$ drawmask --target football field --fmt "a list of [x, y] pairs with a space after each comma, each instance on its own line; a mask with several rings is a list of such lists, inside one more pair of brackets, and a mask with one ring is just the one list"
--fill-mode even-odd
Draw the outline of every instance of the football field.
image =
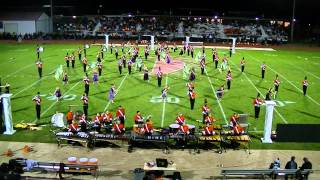
[[[90, 119], [94, 118], [96, 113], [108, 110], [114, 114], [120, 104], [126, 109], [126, 128], [130, 129], [134, 123], [133, 116], [139, 110], [144, 117], [151, 115], [155, 128], [167, 127], [174, 122], [178, 113], [183, 113], [188, 124], [199, 125], [198, 120], [202, 119], [201, 108], [206, 98], [217, 124], [227, 124], [231, 115], [235, 112], [241, 114], [249, 114], [248, 121], [250, 125], [249, 131], [258, 136], [262, 135], [264, 123], [265, 107], [262, 105], [259, 120], [254, 119], [254, 107], [252, 103], [258, 92], [264, 97], [269, 88], [273, 87], [273, 82], [277, 73], [281, 82], [278, 95], [275, 100], [277, 104], [273, 118], [273, 130], [278, 123], [285, 124], [299, 123], [306, 124], [318, 124], [320, 117], [320, 51], [287, 50], [283, 49], [272, 51], [237, 49], [235, 54], [229, 59], [229, 49], [217, 49], [219, 57], [219, 65], [224, 54], [228, 55], [229, 64], [232, 74], [231, 90], [226, 90], [221, 100], [217, 100], [215, 93], [218, 87], [226, 83], [226, 72], [215, 68], [212, 59], [212, 48], [206, 48], [206, 73], [201, 75], [199, 63], [186, 54], [180, 56], [178, 51], [170, 50], [171, 58], [178, 61], [183, 61], [186, 66], [195, 68], [196, 75], [195, 86], [196, 96], [195, 109], [191, 111], [186, 84], [188, 80], [184, 78], [182, 69], [165, 75], [162, 80], [162, 87], [158, 88], [156, 76], [151, 73], [157, 59], [152, 50], [148, 59], [144, 61], [144, 50], [141, 46], [139, 53], [142, 57], [144, 64], [148, 67], [150, 76], [149, 81], [143, 81], [143, 72], [136, 71], [133, 67], [133, 73], [129, 75], [127, 69], [123, 69], [122, 75], [119, 74], [116, 57], [108, 51], [104, 53], [102, 76], [97, 84], [92, 84], [92, 67], [87, 71], [91, 80], [89, 96], [89, 111]], [[12, 111], [14, 124], [23, 122], [49, 125], [52, 116], [56, 111], [66, 113], [71, 105], [73, 110], [82, 110], [82, 103], [80, 99], [84, 90], [84, 84], [82, 80], [84, 75], [82, 66], [75, 52], [76, 62], [75, 69], [66, 67], [64, 57], [67, 52], [77, 51], [81, 44], [43, 44], [44, 52], [40, 54], [43, 62], [43, 77], [39, 80], [37, 68], [35, 64], [36, 58], [36, 44], [11, 44], [0, 44], [0, 74], [2, 85], [6, 82], [10, 83], [10, 93], [12, 93]], [[0, 136], [0, 140], [34, 141], [45, 142], [52, 141], [50, 126], [46, 126], [40, 131], [35, 132], [22, 130], [10, 137]], [[42, 98], [41, 111], [41, 119], [37, 121], [35, 114], [35, 106], [32, 99], [39, 90]], [[62, 81], [55, 78], [55, 73], [61, 64], [69, 76], [69, 83], [64, 85]], [[88, 64], [94, 64], [100, 46], [91, 45], [87, 52]], [[117, 92], [114, 103], [110, 103], [107, 98], [112, 84], [116, 86]], [[56, 101], [52, 96], [56, 87], [60, 87], [63, 97], [63, 101]], [[303, 97], [302, 88], [302, 81], [307, 75], [309, 83], [307, 95]], [[161, 99], [161, 90], [166, 85], [170, 86], [167, 102]], [[267, 66], [265, 77], [262, 81], [260, 65], [264, 62]], [[244, 74], [240, 70], [240, 61], [244, 57], [246, 62]], [[195, 56], [203, 49], [195, 48]], [[119, 53], [121, 58], [121, 50], [119, 46]]]

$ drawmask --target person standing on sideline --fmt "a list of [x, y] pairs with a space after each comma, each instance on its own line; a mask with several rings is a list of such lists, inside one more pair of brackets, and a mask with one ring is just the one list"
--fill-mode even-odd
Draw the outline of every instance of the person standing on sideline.
[[82, 61], [83, 65], [83, 71], [86, 72], [88, 62], [86, 57], [85, 55]]
[[42, 59], [38, 59], [38, 62], [37, 60], [36, 64], [38, 68], [38, 72], [40, 80], [42, 77], [42, 72], [43, 64], [41, 60]]
[[231, 71], [229, 70], [226, 76], [227, 85], [227, 89], [230, 90], [231, 86], [231, 82], [232, 78]]
[[41, 101], [40, 92], [37, 92], [37, 95], [33, 97], [32, 101], [36, 102], [35, 103], [36, 112], [36, 116], [37, 120], [40, 120], [40, 116], [41, 112], [40, 114], [41, 110]]
[[241, 70], [242, 74], [243, 73], [245, 68], [245, 63], [244, 56], [240, 62]]
[[257, 97], [254, 99], [253, 103], [254, 105], [255, 117], [256, 121], [259, 117], [260, 109], [260, 107], [263, 103], [263, 101], [260, 97], [260, 93], [258, 93]]
[[158, 86], [159, 87], [161, 87], [162, 78], [163, 74], [161, 70], [161, 67], [159, 67], [156, 75], [157, 76]]
[[302, 83], [303, 85], [303, 92], [304, 96], [305, 96], [307, 92], [307, 88], [309, 84], [308, 83], [307, 77], [306, 75]]
[[261, 66], [261, 75], [262, 79], [264, 79], [266, 67], [265, 63], [263, 61], [263, 64]]
[[194, 88], [193, 87], [192, 91], [189, 92], [190, 106], [191, 110], [194, 110], [195, 99], [196, 95]]
[[85, 87], [85, 91], [84, 91], [87, 96], [89, 95], [89, 86], [90, 80], [87, 73], [86, 72], [85, 78], [84, 76], [83, 80]]
[[88, 116], [88, 97], [86, 93], [83, 93], [82, 97], [81, 98], [81, 99], [83, 103], [83, 110], [86, 117]]
[[276, 75], [276, 77], [274, 81], [274, 92], [275, 90], [274, 95], [274, 99], [275, 99], [278, 93], [280, 83], [281, 83], [278, 77], [278, 75]]

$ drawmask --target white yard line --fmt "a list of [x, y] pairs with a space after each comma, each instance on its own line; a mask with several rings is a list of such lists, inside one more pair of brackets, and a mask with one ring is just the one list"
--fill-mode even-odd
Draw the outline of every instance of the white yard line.
[[[268, 68], [276, 74], [277, 74], [285, 80], [294, 87], [300, 92], [303, 93], [303, 91], [295, 85], [284, 76], [270, 67], [271, 66], [267, 66], [267, 68]], [[313, 102], [319, 106], [320, 106], [320, 103], [318, 102], [308, 95], [305, 96], [308, 98]], [[259, 62], [257, 58], [253, 57], [253, 56], [248, 54], [248, 56], [249, 56], [255, 60], [257, 62]]]
[[[163, 102], [162, 113], [161, 124], [161, 128], [162, 128], [164, 123], [165, 111], [166, 99], [164, 99]], [[168, 75], [166, 75], [166, 86], [165, 84], [166, 88], [168, 84]]]
[[[119, 92], [119, 91], [127, 77], [128, 77], [129, 74], [127, 73], [125, 77], [124, 77], [120, 83], [120, 84], [115, 94], [115, 97]], [[105, 106], [104, 111], [106, 111], [110, 105], [111, 101], [108, 101], [108, 104]]]
[[53, 71], [49, 73], [50, 74], [38, 80], [32, 84], [23, 89], [17, 93], [12, 96], [12, 98], [16, 97], [17, 95], [32, 87], [38, 83], [38, 82], [42, 81], [42, 80], [47, 78], [51, 76], [50, 75], [56, 71], [57, 70], [53, 70]]
[[[244, 71], [243, 74], [248, 81], [256, 90], [256, 91], [260, 93], [260, 96], [261, 94], [264, 99], [264, 97], [262, 93], [261, 93], [259, 89], [255, 86], [251, 79], [249, 78], [248, 77]], [[288, 124], [288, 121], [277, 111], [278, 110], [274, 108], [274, 110], [279, 117], [281, 118], [284, 123]], [[240, 67], [239, 69], [234, 63], [230, 61], [236, 68], [240, 71]]]
[[212, 84], [213, 84], [211, 80], [208, 75], [207, 71], [205, 68], [205, 73], [209, 82], [213, 93], [217, 101], [220, 108], [220, 110], [223, 116], [223, 118], [225, 122], [225, 124], [228, 124], [228, 122], [223, 108], [220, 102], [220, 101], [217, 96], [214, 88]]
[[[57, 103], [60, 101], [56, 101], [53, 103], [42, 113], [41, 114], [40, 116], [42, 117], [44, 115]], [[64, 96], [68, 94], [68, 92], [75, 88], [81, 81], [82, 83], [82, 80], [79, 81], [73, 86], [65, 93], [64, 94], [62, 97], [62, 100]], [[31, 123], [35, 123], [38, 121], [36, 120]]]
[[11, 76], [14, 75], [19, 72], [30, 67], [31, 66], [35, 65], [34, 64], [30, 64], [26, 66], [24, 66], [24, 67], [19, 69], [16, 71], [9, 74], [2, 79], [6, 79]]

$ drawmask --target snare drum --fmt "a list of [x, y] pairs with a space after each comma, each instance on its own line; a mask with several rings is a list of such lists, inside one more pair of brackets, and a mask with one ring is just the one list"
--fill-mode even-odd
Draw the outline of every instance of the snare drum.
[[84, 165], [87, 164], [88, 164], [88, 158], [80, 158], [79, 161], [79, 163]]
[[170, 127], [170, 133], [177, 133], [179, 129], [180, 125], [178, 124], [172, 124], [168, 127]]
[[77, 158], [75, 157], [69, 157], [68, 159], [68, 163], [73, 164], [75, 164], [77, 162]]

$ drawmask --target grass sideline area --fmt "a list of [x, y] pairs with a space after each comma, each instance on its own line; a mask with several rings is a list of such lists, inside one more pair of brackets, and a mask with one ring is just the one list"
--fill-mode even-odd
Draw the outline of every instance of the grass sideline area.
[[[318, 124], [320, 116], [319, 108], [320, 104], [320, 70], [320, 52], [315, 51], [285, 50], [270, 51], [237, 50], [230, 60], [230, 65], [233, 78], [230, 92], [226, 91], [221, 101], [216, 100], [214, 92], [220, 85], [225, 84], [226, 72], [221, 72], [214, 68], [212, 60], [212, 49], [206, 48], [207, 75], [201, 75], [199, 63], [185, 54], [180, 57], [178, 51], [170, 54], [173, 59], [180, 60], [196, 69], [195, 89], [197, 94], [194, 112], [190, 110], [189, 100], [186, 87], [187, 80], [183, 79], [183, 70], [164, 76], [162, 83], [164, 87], [166, 79], [170, 88], [168, 96], [179, 99], [179, 103], [155, 103], [149, 102], [154, 97], [160, 97], [162, 88], [158, 88], [155, 76], [151, 74], [149, 82], [143, 81], [143, 74], [135, 71], [127, 76], [127, 68], [121, 76], [117, 67], [117, 61], [114, 54], [105, 53], [103, 72], [98, 85], [90, 84], [89, 107], [89, 114], [92, 119], [97, 112], [101, 112], [106, 108], [114, 114], [118, 105], [122, 105], [126, 110], [126, 128], [132, 127], [135, 111], [140, 110], [143, 116], [152, 115], [154, 126], [159, 127], [163, 124], [165, 128], [174, 122], [176, 115], [180, 112], [184, 114], [188, 124], [198, 125], [197, 119], [202, 119], [201, 110], [204, 98], [208, 98], [208, 103], [218, 124], [226, 124], [233, 113], [249, 113], [250, 130], [253, 135], [253, 142], [250, 148], [265, 149], [291, 149], [320, 150], [320, 143], [285, 143], [261, 144], [259, 140], [263, 131], [265, 107], [261, 108], [259, 121], [254, 120], [252, 102], [259, 90], [264, 96], [269, 88], [273, 86], [274, 75], [278, 74], [281, 82], [276, 110], [273, 121], [273, 130], [277, 123], [289, 123]], [[49, 123], [53, 114], [57, 111], [65, 113], [68, 111], [68, 105], [80, 105], [75, 110], [81, 110], [82, 103], [80, 98], [84, 90], [82, 79], [84, 75], [81, 65], [76, 55], [76, 69], [66, 68], [64, 58], [67, 53], [77, 49], [81, 44], [43, 44], [45, 49], [41, 56], [43, 63], [43, 78], [39, 80], [36, 64], [35, 44], [11, 44], [0, 44], [0, 61], [2, 85], [7, 81], [11, 84], [13, 120], [14, 124], [22, 122], [33, 122], [46, 125], [41, 131], [18, 130], [13, 136], [0, 135], [0, 141], [55, 142], [55, 140], [51, 133]], [[31, 99], [39, 90], [42, 94], [42, 117], [40, 121], [35, 121], [35, 107]], [[69, 84], [63, 85], [62, 81], [55, 80], [54, 72], [61, 64], [68, 73], [69, 77]], [[68, 94], [72, 98], [58, 102], [49, 99], [56, 87], [60, 87], [63, 95]], [[114, 104], [108, 103], [107, 96], [112, 83], [119, 89]], [[98, 46], [91, 46], [87, 51], [89, 64], [95, 62], [98, 49]], [[153, 51], [147, 61], [143, 61], [151, 73], [156, 58]], [[307, 96], [302, 96], [302, 81], [304, 76], [308, 76], [309, 84]], [[265, 79], [261, 81], [260, 66], [264, 61], [267, 66]], [[243, 56], [246, 61], [245, 73], [240, 72], [240, 61]], [[229, 49], [218, 49], [220, 61], [224, 54], [229, 55]], [[144, 49], [140, 48], [139, 54], [143, 57]], [[201, 50], [196, 48], [195, 55]], [[120, 56], [122, 51], [118, 48]], [[92, 73], [88, 76], [92, 78]]]

